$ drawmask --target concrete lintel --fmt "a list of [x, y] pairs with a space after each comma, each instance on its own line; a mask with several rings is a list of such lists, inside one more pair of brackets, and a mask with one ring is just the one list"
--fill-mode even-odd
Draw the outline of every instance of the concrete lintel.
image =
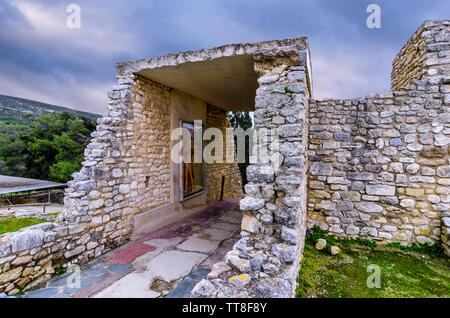
[[231, 44], [215, 48], [186, 52], [116, 64], [118, 74], [122, 76], [133, 73], [160, 83], [169, 87], [174, 88], [196, 97], [224, 110], [239, 111], [250, 111], [254, 109], [255, 92], [258, 86], [257, 82], [258, 76], [254, 69], [254, 55], [260, 55], [275, 56], [284, 54], [288, 52], [296, 52], [304, 57], [300, 60], [309, 65], [309, 51], [307, 38], [298, 38], [241, 44]]

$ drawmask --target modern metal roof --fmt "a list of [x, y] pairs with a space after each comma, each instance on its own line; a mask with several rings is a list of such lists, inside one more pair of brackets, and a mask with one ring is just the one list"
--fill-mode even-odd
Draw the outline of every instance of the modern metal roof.
[[36, 190], [41, 190], [55, 188], [68, 186], [66, 183], [59, 183], [43, 180], [24, 178], [10, 176], [0, 175], [0, 194], [5, 194], [19, 192], [24, 192]]

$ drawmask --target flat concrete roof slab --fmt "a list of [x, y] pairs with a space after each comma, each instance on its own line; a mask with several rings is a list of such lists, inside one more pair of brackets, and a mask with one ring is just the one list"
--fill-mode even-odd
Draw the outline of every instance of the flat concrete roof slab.
[[260, 54], [271, 56], [275, 56], [283, 52], [299, 51], [308, 49], [307, 39], [302, 37], [290, 39], [241, 44], [232, 44], [210, 49], [204, 49], [196, 51], [185, 52], [147, 59], [143, 59], [131, 62], [117, 63], [116, 65], [119, 75], [134, 73], [154, 81], [196, 97], [212, 105], [228, 111], [254, 111], [254, 102], [258, 76], [254, 70], [253, 55]]

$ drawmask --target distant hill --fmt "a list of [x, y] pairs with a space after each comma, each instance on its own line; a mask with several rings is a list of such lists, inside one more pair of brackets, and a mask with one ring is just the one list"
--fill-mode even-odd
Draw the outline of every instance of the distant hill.
[[0, 122], [13, 123], [21, 123], [21, 114], [26, 113], [41, 114], [45, 112], [59, 112], [66, 111], [96, 120], [96, 119], [101, 117], [101, 115], [75, 110], [68, 108], [44, 103], [32, 100], [25, 99], [9, 96], [4, 95], [0, 95]]

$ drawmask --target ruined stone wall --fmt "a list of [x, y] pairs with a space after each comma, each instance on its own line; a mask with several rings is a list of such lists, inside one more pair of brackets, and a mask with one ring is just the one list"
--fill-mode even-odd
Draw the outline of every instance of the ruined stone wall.
[[[211, 128], [211, 127], [220, 129], [224, 138], [223, 139], [223, 163], [215, 163], [205, 164], [206, 180], [206, 184], [208, 203], [220, 199], [222, 176], [226, 177], [225, 178], [223, 194], [223, 198], [240, 198], [243, 196], [241, 175], [237, 166], [237, 163], [226, 163], [226, 147], [227, 143], [226, 136], [227, 138], [226, 131], [229, 126], [229, 124], [227, 112], [208, 104], [206, 112], [206, 120], [205, 129]], [[208, 141], [204, 141], [206, 146], [209, 142]]]
[[170, 121], [170, 105], [171, 101], [169, 88], [147, 79], [139, 77], [137, 81], [137, 88], [133, 105], [133, 119], [129, 124], [134, 125], [128, 135], [133, 137], [127, 140], [126, 145], [131, 151], [129, 159], [127, 159], [128, 171], [124, 176], [130, 178], [138, 185], [131, 194], [127, 203], [129, 207], [133, 209], [132, 214], [138, 214], [171, 202], [171, 181], [170, 136], [171, 132]]
[[439, 20], [435, 21], [427, 21], [416, 31], [397, 55], [392, 64], [391, 85], [391, 89], [394, 90], [404, 87], [423, 77], [429, 77], [449, 74], [450, 70], [450, 20]]
[[255, 133], [261, 138], [250, 159], [251, 164], [247, 169], [248, 184], [245, 185], [245, 198], [240, 201], [240, 207], [244, 214], [242, 224], [241, 238], [226, 255], [223, 262], [215, 264], [207, 280], [203, 280], [193, 289], [192, 296], [197, 297], [293, 297], [296, 284], [296, 280], [301, 259], [306, 223], [306, 192], [307, 176], [306, 172], [307, 118], [309, 93], [306, 77], [306, 68], [299, 59], [299, 51], [273, 53], [273, 55], [255, 55], [255, 69], [260, 76], [255, 102], [254, 125]]
[[128, 241], [131, 232], [133, 215], [169, 202], [171, 185], [169, 152], [170, 122], [168, 108], [170, 104], [169, 88], [131, 75], [127, 77], [118, 77], [118, 85], [114, 86], [108, 95], [109, 104], [105, 117], [98, 119], [97, 130], [92, 133], [92, 139], [85, 151], [85, 160], [79, 173], [75, 173], [66, 191], [64, 212], [58, 216], [56, 223], [44, 223], [0, 236], [0, 292], [5, 292], [11, 295], [19, 291], [18, 287], [25, 287], [25, 291], [40, 285], [51, 278], [55, 268], [85, 263]]
[[433, 243], [441, 241], [441, 233], [448, 216], [450, 203], [450, 177], [449, 154], [450, 128], [450, 79], [446, 77], [435, 77], [431, 79], [424, 79], [392, 93], [379, 94], [373, 97], [347, 100], [328, 99], [321, 101], [312, 101], [310, 107], [308, 156], [310, 161], [308, 203], [308, 228], [316, 224], [339, 236], [348, 237], [357, 236], [383, 242], [400, 242], [406, 245], [428, 242]]

